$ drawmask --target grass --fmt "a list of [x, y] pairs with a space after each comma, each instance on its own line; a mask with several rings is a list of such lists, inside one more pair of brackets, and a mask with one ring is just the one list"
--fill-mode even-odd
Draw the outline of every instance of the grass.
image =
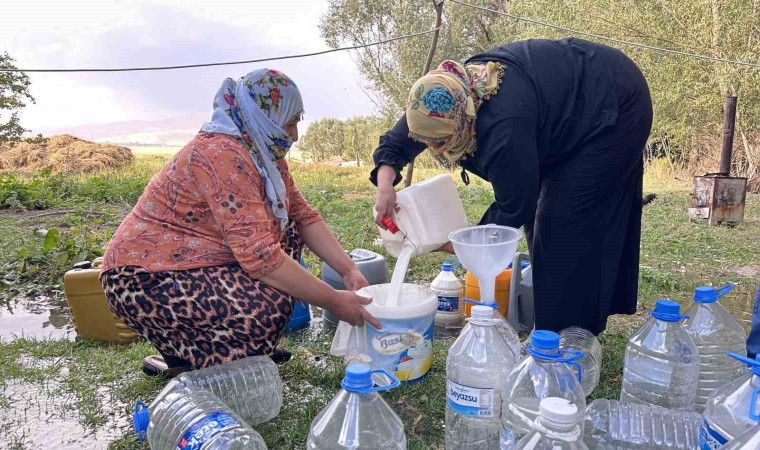
[[[142, 359], [154, 351], [145, 341], [124, 347], [90, 342], [23, 338], [0, 343], [0, 429], [8, 435], [9, 448], [32, 448], [23, 433], [30, 417], [45, 409], [51, 434], [57, 423], [73, 423], [85, 430], [100, 430], [116, 420], [120, 424], [116, 431], [97, 443], [111, 442], [110, 449], [147, 449], [147, 445], [138, 442], [126, 419], [135, 400], [151, 401], [164, 384], [140, 374]], [[80, 254], [96, 255], [150, 178], [166, 160], [167, 156], [141, 156], [133, 167], [119, 173], [73, 176], [41, 174], [31, 178], [4, 176], [0, 183], [0, 238], [0, 264], [4, 269], [0, 302], [34, 291], [60, 292], [61, 275]], [[760, 195], [748, 195], [746, 221], [736, 228], [709, 227], [703, 222], [689, 222], [685, 215], [689, 200], [689, 180], [676, 181], [670, 173], [661, 169], [647, 173], [645, 191], [658, 193], [659, 198], [644, 210], [640, 287], [641, 310], [636, 315], [612, 318], [608, 331], [599, 336], [605, 352], [600, 383], [592, 398], [614, 398], [619, 394], [623, 355], [628, 333], [647, 318], [645, 312], [658, 297], [669, 297], [688, 305], [692, 289], [699, 284], [737, 283], [736, 291], [723, 303], [747, 325], [760, 262]], [[284, 346], [294, 351], [295, 359], [280, 367], [285, 386], [283, 409], [277, 418], [257, 428], [271, 449], [303, 448], [311, 420], [338, 389], [343, 362], [329, 355], [330, 338], [311, 332], [285, 338]], [[385, 252], [373, 244], [378, 234], [371, 220], [373, 189], [367, 180], [367, 169], [293, 165], [293, 172], [305, 196], [318, 208], [347, 250], [359, 247]], [[410, 449], [443, 448], [445, 359], [450, 340], [437, 340], [434, 349], [434, 363], [428, 380], [382, 394], [404, 420]], [[471, 220], [475, 223], [493, 197], [488, 185], [477, 181], [459, 190]], [[423, 255], [415, 259], [408, 276], [413, 282], [430, 282], [438, 271], [444, 255]], [[21, 402], [12, 394], [15, 385], [38, 392], [36, 400]], [[46, 244], [45, 236], [33, 232], [38, 229], [57, 230], [57, 241]], [[320, 261], [308, 252], [305, 257], [315, 275], [320, 275]], [[433, 171], [417, 170], [417, 180], [434, 175]]]

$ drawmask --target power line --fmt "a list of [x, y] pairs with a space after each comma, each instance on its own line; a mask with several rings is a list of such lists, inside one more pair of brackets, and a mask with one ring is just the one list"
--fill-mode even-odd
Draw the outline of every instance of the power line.
[[644, 44], [592, 33], [571, 28], [527, 17], [519, 16], [477, 5], [470, 4], [460, 0], [448, 0], [450, 2], [508, 17], [513, 19], [572, 33], [625, 45], [648, 49], [660, 52], [713, 61], [733, 64], [751, 67], [760, 68], [760, 63], [749, 62], [745, 61], [720, 58], [706, 55], [687, 52]]
[[97, 68], [75, 69], [32, 69], [0, 68], [0, 72], [50, 73], [97, 72], [120, 72], [151, 71], [170, 70], [194, 68], [220, 66], [235, 65], [301, 58], [315, 56], [347, 50], [354, 50], [374, 46], [433, 33], [441, 29], [441, 25], [431, 30], [403, 35], [371, 43], [330, 49], [316, 52], [272, 57], [239, 61], [220, 62], [164, 66], [140, 67], [118, 68]]

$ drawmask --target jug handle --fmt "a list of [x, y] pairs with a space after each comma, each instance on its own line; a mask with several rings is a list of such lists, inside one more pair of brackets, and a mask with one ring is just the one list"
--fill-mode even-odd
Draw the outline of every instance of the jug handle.
[[393, 389], [400, 385], [400, 380], [391, 372], [384, 368], [370, 370], [370, 374], [382, 374], [390, 379], [391, 383], [387, 385], [379, 386], [373, 386], [357, 390], [353, 390], [354, 392], [365, 393], [371, 393]]
[[460, 261], [455, 257], [448, 257], [444, 262], [444, 264], [452, 264], [454, 270], [458, 269], [461, 265]]
[[730, 283], [725, 286], [717, 289], [715, 290], [716, 296], [718, 299], [726, 295], [733, 290], [734, 286], [736, 286], [732, 283]]
[[578, 379], [579, 383], [582, 383], [582, 366], [576, 361], [584, 356], [583, 352], [579, 351], [570, 350], [564, 349], [560, 349], [560, 354], [568, 354], [569, 356], [562, 357], [557, 361], [564, 362], [570, 366], [576, 367], [578, 371]]

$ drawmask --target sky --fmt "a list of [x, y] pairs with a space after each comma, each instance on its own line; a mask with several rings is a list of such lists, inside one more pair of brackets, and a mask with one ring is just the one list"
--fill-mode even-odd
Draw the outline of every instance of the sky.
[[[4, 6], [0, 22], [0, 52], [6, 51], [14, 58], [18, 68], [64, 68], [168, 65], [249, 59], [322, 50], [327, 48], [319, 33], [318, 20], [327, 10], [327, 0], [204, 0], [46, 0], [13, 0]], [[27, 106], [22, 114], [22, 125], [34, 131], [82, 124], [161, 119], [189, 114], [211, 112], [212, 97], [225, 77], [237, 78], [252, 70], [265, 66], [282, 70], [298, 84], [303, 96], [307, 121], [328, 117], [342, 118], [374, 112], [374, 105], [361, 88], [367, 85], [356, 69], [348, 51], [313, 57], [257, 64], [152, 72], [70, 74], [30, 74], [32, 94], [37, 104]]]

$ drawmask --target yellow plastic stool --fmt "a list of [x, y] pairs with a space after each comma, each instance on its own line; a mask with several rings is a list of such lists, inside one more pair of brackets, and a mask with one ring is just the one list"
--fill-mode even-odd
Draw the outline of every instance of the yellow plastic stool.
[[135, 333], [117, 317], [113, 314], [108, 304], [102, 287], [98, 279], [101, 271], [102, 258], [96, 258], [89, 268], [76, 268], [69, 271], [64, 275], [64, 290], [73, 319], [78, 337], [110, 342], [127, 344], [135, 341], [141, 337]]

